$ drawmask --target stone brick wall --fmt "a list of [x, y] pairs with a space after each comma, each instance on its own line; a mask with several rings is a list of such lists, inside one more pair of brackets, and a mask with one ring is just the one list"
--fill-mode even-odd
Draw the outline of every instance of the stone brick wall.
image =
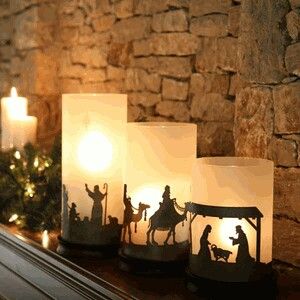
[[13, 83], [30, 101], [30, 112], [39, 117], [38, 134], [40, 144], [48, 148], [54, 137], [60, 130], [60, 105], [61, 93], [93, 92], [123, 92], [129, 95], [129, 121], [170, 121], [193, 122], [198, 125], [198, 152], [199, 156], [232, 155], [272, 158], [276, 165], [275, 184], [274, 257], [300, 266], [298, 246], [300, 242], [300, 153], [299, 44], [299, 0], [93, 0], [0, 0], [0, 97], [9, 92], [9, 88]]
[[60, 1], [58, 9], [60, 32], [59, 40], [63, 50], [60, 55], [61, 61], [58, 74], [63, 92], [123, 92], [129, 94], [129, 121], [169, 121], [196, 122], [199, 128], [198, 149], [199, 155], [230, 155], [234, 154], [233, 130], [235, 93], [237, 88], [236, 75], [236, 62], [239, 9], [238, 1], [210, 1], [164, 0], [129, 0], [115, 1], [103, 0], [101, 1]]
[[243, 0], [241, 7], [240, 30], [238, 41], [238, 72], [242, 80], [247, 86], [238, 91], [235, 110], [235, 143], [236, 155], [268, 158], [273, 160], [275, 164], [274, 233], [274, 247], [273, 257], [300, 266], [300, 253], [299, 249], [300, 241], [300, 79], [300, 0]]

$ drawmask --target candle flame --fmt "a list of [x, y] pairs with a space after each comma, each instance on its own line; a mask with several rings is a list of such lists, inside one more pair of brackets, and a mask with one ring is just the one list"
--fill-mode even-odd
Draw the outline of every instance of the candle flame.
[[106, 170], [111, 164], [113, 156], [113, 151], [112, 144], [106, 136], [100, 132], [96, 131], [91, 131], [84, 136], [81, 140], [78, 147], [77, 153], [79, 162], [83, 168], [91, 172], [97, 172]]
[[42, 245], [44, 248], [48, 248], [49, 246], [49, 239], [48, 230], [44, 230], [42, 234]]
[[14, 214], [10, 217], [9, 222], [11, 223], [17, 220], [18, 219], [18, 215], [16, 214]]
[[12, 98], [17, 98], [18, 96], [18, 95], [17, 91], [15, 87], [12, 87], [11, 90], [10, 94]]

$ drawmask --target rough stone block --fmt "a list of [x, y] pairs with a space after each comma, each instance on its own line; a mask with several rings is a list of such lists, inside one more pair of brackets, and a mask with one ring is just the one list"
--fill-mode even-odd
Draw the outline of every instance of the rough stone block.
[[156, 112], [160, 115], [167, 117], [172, 117], [177, 121], [183, 122], [187, 122], [190, 120], [190, 116], [188, 107], [186, 103], [184, 102], [164, 101], [160, 101], [156, 106]]
[[144, 68], [150, 72], [157, 73], [164, 76], [175, 77], [173, 78], [184, 79], [190, 77], [192, 70], [191, 59], [188, 57], [151, 57], [153, 56], [145, 58], [138, 58], [134, 60], [133, 65], [137, 67]]
[[159, 94], [144, 92], [140, 92], [142, 93], [130, 93], [128, 97], [128, 100], [131, 105], [141, 105], [145, 107], [150, 107], [155, 105], [161, 101], [161, 95]]
[[172, 79], [164, 78], [162, 84], [162, 95], [164, 99], [185, 101], [187, 99], [188, 91], [188, 86], [189, 86], [187, 82], [183, 82], [177, 81]]
[[199, 42], [198, 38], [191, 34], [187, 33], [163, 33], [159, 34], [153, 34], [151, 37], [151, 42], [152, 53], [158, 55], [174, 55], [181, 56], [195, 54], [197, 51]]
[[113, 41], [120, 43], [127, 42], [140, 39], [145, 38], [149, 35], [150, 32], [151, 18], [147, 17], [139, 16], [141, 17], [136, 17], [125, 19], [123, 19], [113, 25], [112, 30]]
[[247, 82], [243, 81], [241, 77], [237, 74], [233, 74], [230, 79], [230, 82], [229, 95], [234, 96], [243, 88], [244, 88], [248, 85]]
[[82, 74], [82, 77], [83, 83], [98, 82], [102, 82], [106, 80], [106, 73], [104, 69], [85, 69]]
[[234, 156], [234, 141], [232, 129], [233, 125], [231, 122], [201, 122], [197, 127], [197, 142], [198, 140], [197, 149], [197, 153], [199, 157], [206, 156]]
[[228, 15], [216, 14], [214, 15], [208, 15], [195, 18], [191, 20], [190, 28], [190, 32], [196, 35], [202, 36], [215, 37], [223, 37], [227, 35], [228, 34], [228, 30], [227, 26], [228, 22]]
[[71, 59], [73, 63], [78, 64], [88, 65], [97, 68], [99, 68], [107, 66], [107, 59], [106, 54], [96, 47], [89, 48], [84, 46], [77, 46], [72, 49], [71, 54]]
[[211, 1], [203, 0], [191, 0], [190, 3], [190, 14], [193, 16], [198, 16], [210, 14], [215, 13], [221, 13], [225, 14], [227, 13], [229, 8], [232, 4], [232, 0], [209, 0]]
[[299, 8], [300, 6], [300, 0], [289, 0], [292, 8]]
[[11, 59], [10, 68], [10, 73], [12, 76], [21, 74], [22, 70], [22, 62], [20, 58], [18, 57], [14, 57]]
[[236, 64], [237, 58], [237, 38], [231, 37], [224, 37], [226, 38], [222, 38], [218, 39], [218, 67], [225, 71], [236, 72], [237, 68]]
[[151, 44], [149, 39], [147, 39], [143, 40], [133, 41], [133, 52], [134, 56], [148, 56], [152, 54]]
[[174, 11], [169, 11], [165, 13], [157, 14], [154, 15], [152, 21], [152, 29], [156, 32], [170, 32], [175, 31], [179, 32], [186, 31], [188, 27], [187, 17], [185, 12], [183, 11], [185, 10], [176, 10]]
[[170, 0], [159, 0], [161, 1], [153, 0], [138, 0], [136, 4], [135, 13], [136, 14], [146, 15], [150, 15], [167, 10], [168, 8], [168, 1]]
[[300, 33], [300, 13], [298, 13], [295, 11], [290, 11], [286, 16], [287, 29], [291, 38], [296, 41], [299, 37]]
[[60, 26], [63, 27], [78, 27], [83, 25], [85, 20], [85, 16], [83, 11], [81, 9], [77, 8], [72, 14], [65, 15], [60, 18]]
[[108, 65], [107, 68], [107, 79], [110, 80], [114, 80], [121, 81], [125, 76], [125, 70], [122, 68], [120, 68]]
[[127, 43], [111, 43], [109, 46], [108, 54], [107, 59], [109, 64], [114, 65], [112, 66], [124, 67], [128, 66], [130, 62], [130, 56], [132, 52], [132, 47]]
[[70, 27], [64, 27], [66, 28], [61, 28], [59, 32], [59, 38], [62, 43], [68, 47], [72, 46], [77, 44], [78, 42], [79, 31], [78, 28]]
[[143, 109], [141, 107], [137, 106], [128, 105], [127, 116], [128, 123], [129, 122], [133, 122], [142, 121], [144, 119], [145, 115]]
[[268, 158], [272, 160], [273, 160], [275, 165], [278, 166], [290, 167], [297, 166], [297, 146], [296, 142], [291, 140], [281, 139], [274, 137], [271, 140], [270, 144], [268, 146]]
[[226, 99], [222, 95], [214, 93], [207, 94], [198, 94], [193, 97], [191, 107], [191, 116], [194, 118], [206, 121], [233, 122], [234, 118], [234, 103]]
[[240, 13], [240, 6], [233, 6], [229, 9], [228, 32], [235, 37], [238, 37], [239, 31]]
[[200, 40], [200, 44], [198, 52], [196, 56], [195, 65], [197, 72], [215, 72], [217, 69], [218, 64], [217, 60], [218, 54], [218, 48], [217, 39], [215, 38], [211, 38], [207, 37], [205, 38], [201, 38]]
[[247, 1], [242, 1], [239, 36], [239, 53], [238, 57], [239, 65], [239, 73], [248, 81], [258, 83], [278, 83], [287, 75], [284, 67], [284, 58], [285, 48], [287, 44], [287, 34], [279, 25], [285, 17], [289, 10], [289, 6], [286, 0], [262, 0], [258, 1], [252, 0]]
[[12, 55], [12, 48], [9, 46], [3, 46], [1, 47], [0, 45], [0, 61], [9, 61]]
[[161, 80], [160, 76], [157, 74], [148, 74], [145, 70], [136, 68], [133, 69], [129, 68], [131, 69], [127, 69], [125, 79], [125, 86], [126, 90], [131, 91], [139, 91], [148, 90], [154, 92], [159, 92], [160, 88]]
[[25, 59], [22, 63], [21, 79], [24, 83], [24, 87], [26, 87], [26, 91], [32, 94], [37, 95], [58, 95], [58, 79], [56, 74], [57, 72], [57, 62], [56, 64], [57, 53], [53, 49], [49, 49], [43, 52], [40, 50], [33, 50], [29, 51]]
[[190, 89], [190, 93], [196, 95], [201, 95], [205, 93], [213, 93], [224, 94], [222, 95], [228, 94], [229, 86], [229, 78], [230, 78], [228, 74], [223, 74], [201, 73], [203, 74], [197, 73], [193, 73], [191, 77]]
[[285, 57], [286, 68], [290, 74], [294, 74], [300, 77], [300, 41], [299, 43], [293, 44], [287, 47]]
[[80, 93], [81, 89], [81, 83], [79, 79], [66, 78], [62, 78], [61, 81], [61, 89], [62, 93]]
[[273, 92], [274, 96], [274, 103], [275, 125], [275, 133], [300, 133], [300, 81], [296, 81], [287, 85], [282, 85], [275, 87]]
[[113, 7], [113, 10], [117, 18], [121, 18], [119, 19], [131, 17], [133, 15], [134, 5], [134, 0], [122, 0], [122, 1], [115, 3]]
[[169, 0], [168, 3], [169, 7], [182, 8], [188, 8], [189, 6], [189, 0]]
[[283, 217], [281, 219], [280, 217], [273, 220], [273, 258], [282, 261], [289, 263], [296, 266], [300, 267], [300, 253], [299, 249], [300, 239], [300, 224], [292, 220], [287, 219]]
[[10, 40], [12, 31], [11, 23], [11, 19], [9, 18], [1, 18], [0, 21], [0, 29], [1, 27], [0, 34], [0, 43], [6, 41]]
[[299, 199], [300, 191], [300, 179], [299, 181], [300, 173], [300, 168], [275, 168], [274, 177], [274, 215], [282, 215], [287, 216], [292, 219], [298, 219], [300, 222], [300, 203]]
[[115, 22], [116, 21], [116, 17], [113, 15], [105, 15], [101, 17], [99, 17], [97, 18], [92, 21], [93, 28], [98, 32], [102, 32], [110, 30], [112, 26]]
[[273, 134], [273, 107], [272, 92], [270, 88], [266, 87], [246, 87], [237, 94], [235, 105], [235, 125], [234, 129], [235, 143], [235, 152], [237, 156], [258, 157], [263, 158], [267, 158], [267, 149]]

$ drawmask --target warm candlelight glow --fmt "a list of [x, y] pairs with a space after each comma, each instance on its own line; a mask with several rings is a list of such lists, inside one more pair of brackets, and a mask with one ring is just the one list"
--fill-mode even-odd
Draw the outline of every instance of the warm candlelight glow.
[[49, 235], [47, 230], [44, 230], [42, 234], [42, 245], [44, 248], [48, 248], [49, 246]]
[[81, 140], [78, 149], [78, 158], [80, 163], [82, 167], [89, 171], [93, 172], [102, 171], [108, 168], [112, 162], [113, 152], [112, 145], [105, 135], [97, 131], [91, 131], [86, 134]]
[[34, 160], [34, 166], [36, 169], [39, 165], [39, 161], [37, 156]]
[[10, 94], [12, 98], [17, 98], [18, 96], [18, 95], [17, 91], [15, 87], [12, 87], [11, 90]]
[[16, 214], [14, 214], [10, 217], [9, 222], [11, 223], [17, 220], [18, 219], [18, 215]]

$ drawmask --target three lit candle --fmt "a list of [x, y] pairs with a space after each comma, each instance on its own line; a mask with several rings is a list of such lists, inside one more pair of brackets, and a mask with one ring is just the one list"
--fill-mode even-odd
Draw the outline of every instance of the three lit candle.
[[2, 143], [1, 146], [2, 150], [6, 150], [14, 148], [22, 149], [25, 144], [30, 143], [34, 144], [36, 140], [37, 117], [29, 116], [27, 110], [28, 102], [27, 98], [23, 97], [19, 97], [15, 88], [14, 87], [11, 89], [11, 93], [10, 97], [3, 97], [1, 100], [1, 121], [2, 135], [1, 139]]

